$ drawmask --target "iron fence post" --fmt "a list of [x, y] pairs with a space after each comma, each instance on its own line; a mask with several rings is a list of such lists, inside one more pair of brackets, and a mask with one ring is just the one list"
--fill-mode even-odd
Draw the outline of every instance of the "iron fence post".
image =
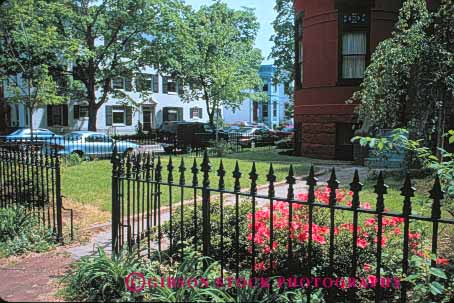
[[112, 164], [112, 255], [119, 254], [119, 241], [118, 234], [120, 222], [119, 223], [120, 211], [120, 205], [118, 197], [118, 157], [117, 148], [115, 144], [111, 160]]
[[211, 170], [211, 165], [208, 156], [207, 150], [205, 150], [202, 164], [201, 165], [201, 171], [203, 172], [202, 195], [202, 213], [203, 235], [202, 233], [203, 239], [203, 256], [209, 256], [210, 248], [210, 194], [209, 185], [210, 187], [209, 173]]
[[56, 200], [57, 222], [57, 241], [61, 243], [63, 243], [63, 233], [62, 212], [62, 204], [61, 185], [60, 164], [59, 156], [55, 153], [55, 190]]

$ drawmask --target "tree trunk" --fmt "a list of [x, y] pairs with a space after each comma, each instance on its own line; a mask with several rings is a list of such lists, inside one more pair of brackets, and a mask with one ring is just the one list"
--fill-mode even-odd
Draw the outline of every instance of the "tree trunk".
[[98, 110], [96, 105], [93, 100], [93, 102], [89, 102], [89, 111], [88, 130], [90, 131], [97, 131], [97, 112]]
[[210, 127], [214, 128], [214, 112], [215, 114], [214, 108], [211, 108], [210, 105], [210, 99], [207, 93], [205, 91], [204, 94], [204, 98], [206, 102], [207, 113], [208, 113]]
[[88, 92], [87, 91], [89, 106], [89, 111], [88, 130], [91, 131], [97, 131], [97, 115], [98, 107], [96, 103], [96, 95], [94, 82], [95, 82], [94, 78], [94, 74], [93, 73], [93, 77], [90, 77], [89, 84], [87, 88]]

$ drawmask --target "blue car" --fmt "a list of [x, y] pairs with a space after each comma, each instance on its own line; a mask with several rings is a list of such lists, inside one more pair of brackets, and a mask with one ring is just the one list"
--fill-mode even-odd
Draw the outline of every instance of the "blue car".
[[95, 132], [85, 131], [75, 131], [77, 132], [72, 132], [62, 137], [56, 138], [51, 138], [46, 141], [46, 146], [45, 148], [46, 152], [55, 152], [55, 150], [61, 155], [67, 155], [76, 154], [82, 157], [89, 157], [93, 156], [98, 157], [108, 157], [112, 155], [115, 144], [119, 153], [125, 154], [130, 152], [134, 152], [139, 148], [138, 144], [126, 141], [117, 141], [104, 134]]
[[47, 129], [38, 128], [33, 130], [33, 135], [30, 134], [32, 134], [29, 128], [21, 128], [8, 135], [4, 137], [5, 142], [26, 141], [31, 141], [32, 137], [34, 141], [42, 141], [47, 140], [51, 138], [56, 138], [60, 137], [51, 131]]

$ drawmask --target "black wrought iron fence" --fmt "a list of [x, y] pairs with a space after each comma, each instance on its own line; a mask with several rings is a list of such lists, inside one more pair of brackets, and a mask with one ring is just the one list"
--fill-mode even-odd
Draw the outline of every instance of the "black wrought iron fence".
[[5, 208], [19, 206], [23, 207], [37, 218], [40, 225], [53, 231], [58, 241], [63, 241], [63, 216], [62, 212], [69, 211], [70, 236], [72, 240], [73, 237], [73, 213], [71, 209], [64, 209], [62, 203], [61, 186], [60, 163], [59, 157], [54, 154], [46, 154], [41, 152], [41, 147], [33, 144], [21, 145], [19, 146], [15, 143], [0, 143], [0, 207]]
[[[219, 261], [223, 271], [240, 274], [242, 270], [250, 270], [253, 275], [294, 275], [340, 277], [359, 277], [368, 271], [379, 282], [390, 270], [390, 262], [394, 262], [395, 271], [401, 278], [409, 275], [413, 269], [409, 265], [410, 255], [421, 254], [422, 244], [415, 241], [422, 236], [412, 229], [418, 224], [423, 224], [430, 242], [426, 247], [435, 256], [438, 250], [440, 224], [454, 225], [453, 218], [441, 218], [441, 204], [444, 196], [438, 177], [434, 179], [434, 184], [429, 196], [432, 201], [431, 215], [427, 216], [412, 214], [412, 206], [415, 190], [408, 175], [401, 190], [403, 201], [401, 213], [387, 210], [385, 199], [388, 187], [381, 173], [373, 190], [376, 195], [375, 209], [362, 201], [360, 197], [363, 186], [356, 171], [349, 186], [350, 193], [346, 203], [342, 199], [334, 167], [325, 189], [319, 189], [313, 166], [304, 182], [307, 190], [303, 193], [294, 192], [298, 182], [291, 165], [285, 181], [287, 185], [286, 195], [282, 197], [276, 194], [277, 179], [271, 163], [266, 179], [268, 183], [266, 189], [259, 190], [257, 183], [259, 177], [254, 162], [245, 182], [238, 164], [230, 175], [224, 168], [222, 161], [216, 171], [217, 183], [213, 184], [209, 156], [205, 154], [202, 162], [185, 163], [183, 159], [178, 163], [148, 154], [123, 157], [115, 153], [113, 158], [112, 193], [112, 231], [113, 251], [117, 253], [124, 247], [140, 247], [149, 253], [154, 250], [167, 253], [175, 257], [184, 258], [183, 247], [189, 246]], [[401, 302], [406, 302], [410, 284], [402, 282], [398, 290], [390, 290], [376, 283], [370, 296], [377, 301], [390, 300], [398, 294]], [[328, 292], [331, 302], [342, 299], [357, 300], [358, 288], [334, 290], [330, 288]], [[226, 188], [226, 178], [233, 178], [233, 188]], [[315, 288], [307, 287], [308, 294]], [[391, 246], [394, 258], [390, 259]], [[437, 266], [432, 259], [432, 266]]]

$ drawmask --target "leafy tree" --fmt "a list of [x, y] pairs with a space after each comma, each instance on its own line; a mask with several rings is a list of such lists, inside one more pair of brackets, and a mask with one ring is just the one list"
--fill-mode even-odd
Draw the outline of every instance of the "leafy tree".
[[210, 124], [214, 126], [214, 121], [221, 106], [234, 109], [239, 107], [245, 98], [250, 98], [254, 100], [264, 100], [263, 94], [256, 93], [253, 89], [262, 85], [258, 72], [262, 58], [259, 50], [254, 48], [254, 43], [259, 26], [253, 11], [249, 9], [236, 10], [228, 8], [226, 4], [217, 1], [209, 6], [203, 6], [197, 11], [193, 11], [191, 7], [186, 7], [182, 10], [183, 14], [170, 23], [167, 32], [158, 33], [156, 39], [162, 47], [157, 62], [153, 62], [160, 70], [173, 76], [185, 86], [181, 96], [183, 101], [189, 102], [202, 98], [206, 103]]
[[412, 137], [424, 138], [426, 143], [431, 143], [432, 149], [436, 146], [441, 147], [445, 141], [442, 136], [446, 129], [454, 127], [448, 124], [454, 115], [454, 79], [452, 71], [454, 70], [454, 27], [454, 7], [450, 0], [443, 0], [439, 8], [433, 12], [429, 11], [425, 0], [410, 0], [405, 2], [400, 12], [399, 19], [392, 37], [380, 43], [372, 57], [372, 61], [367, 69], [360, 91], [356, 92], [351, 101], [361, 102], [358, 110], [360, 118], [367, 127], [372, 126], [384, 128], [404, 127], [409, 129]]
[[151, 59], [145, 60], [145, 56], [154, 56], [153, 48], [157, 48], [155, 35], [170, 22], [166, 16], [178, 15], [177, 2], [166, 0], [125, 0], [121, 1], [111, 0], [65, 0], [66, 9], [70, 12], [68, 18], [62, 18], [59, 23], [59, 28], [65, 35], [72, 36], [78, 41], [80, 50], [75, 58], [72, 73], [75, 80], [79, 82], [81, 89], [77, 91], [81, 99], [87, 101], [89, 106], [89, 115], [88, 130], [96, 131], [97, 113], [101, 106], [107, 102], [110, 96], [116, 97], [129, 104], [132, 100], [124, 91], [112, 88], [112, 80], [118, 77], [124, 77], [127, 81], [126, 85], [131, 85], [130, 79], [136, 74], [140, 74], [148, 61], [155, 61]]
[[[294, 0], [276, 0], [274, 8], [277, 14], [276, 18], [272, 23], [275, 33], [275, 34], [271, 36], [270, 41], [274, 42], [274, 45], [269, 56], [269, 59], [274, 59], [274, 63], [276, 70], [274, 77], [275, 82], [283, 83], [290, 88], [293, 86], [294, 76], [295, 52], [295, 17]], [[291, 95], [291, 91], [286, 92]]]
[[[8, 102], [17, 103], [22, 103], [26, 106], [31, 121], [35, 110], [38, 106], [63, 103], [66, 99], [59, 88], [65, 83], [65, 74], [56, 71], [55, 66], [59, 70], [63, 71], [74, 47], [73, 41], [63, 36], [57, 29], [55, 25], [57, 15], [64, 15], [64, 7], [56, 1], [24, 0], [26, 1], [8, 0], [1, 3], [2, 15], [2, 21], [0, 25], [0, 70], [1, 76], [8, 81], [7, 89]], [[33, 123], [31, 122], [30, 127], [33, 133]]]

